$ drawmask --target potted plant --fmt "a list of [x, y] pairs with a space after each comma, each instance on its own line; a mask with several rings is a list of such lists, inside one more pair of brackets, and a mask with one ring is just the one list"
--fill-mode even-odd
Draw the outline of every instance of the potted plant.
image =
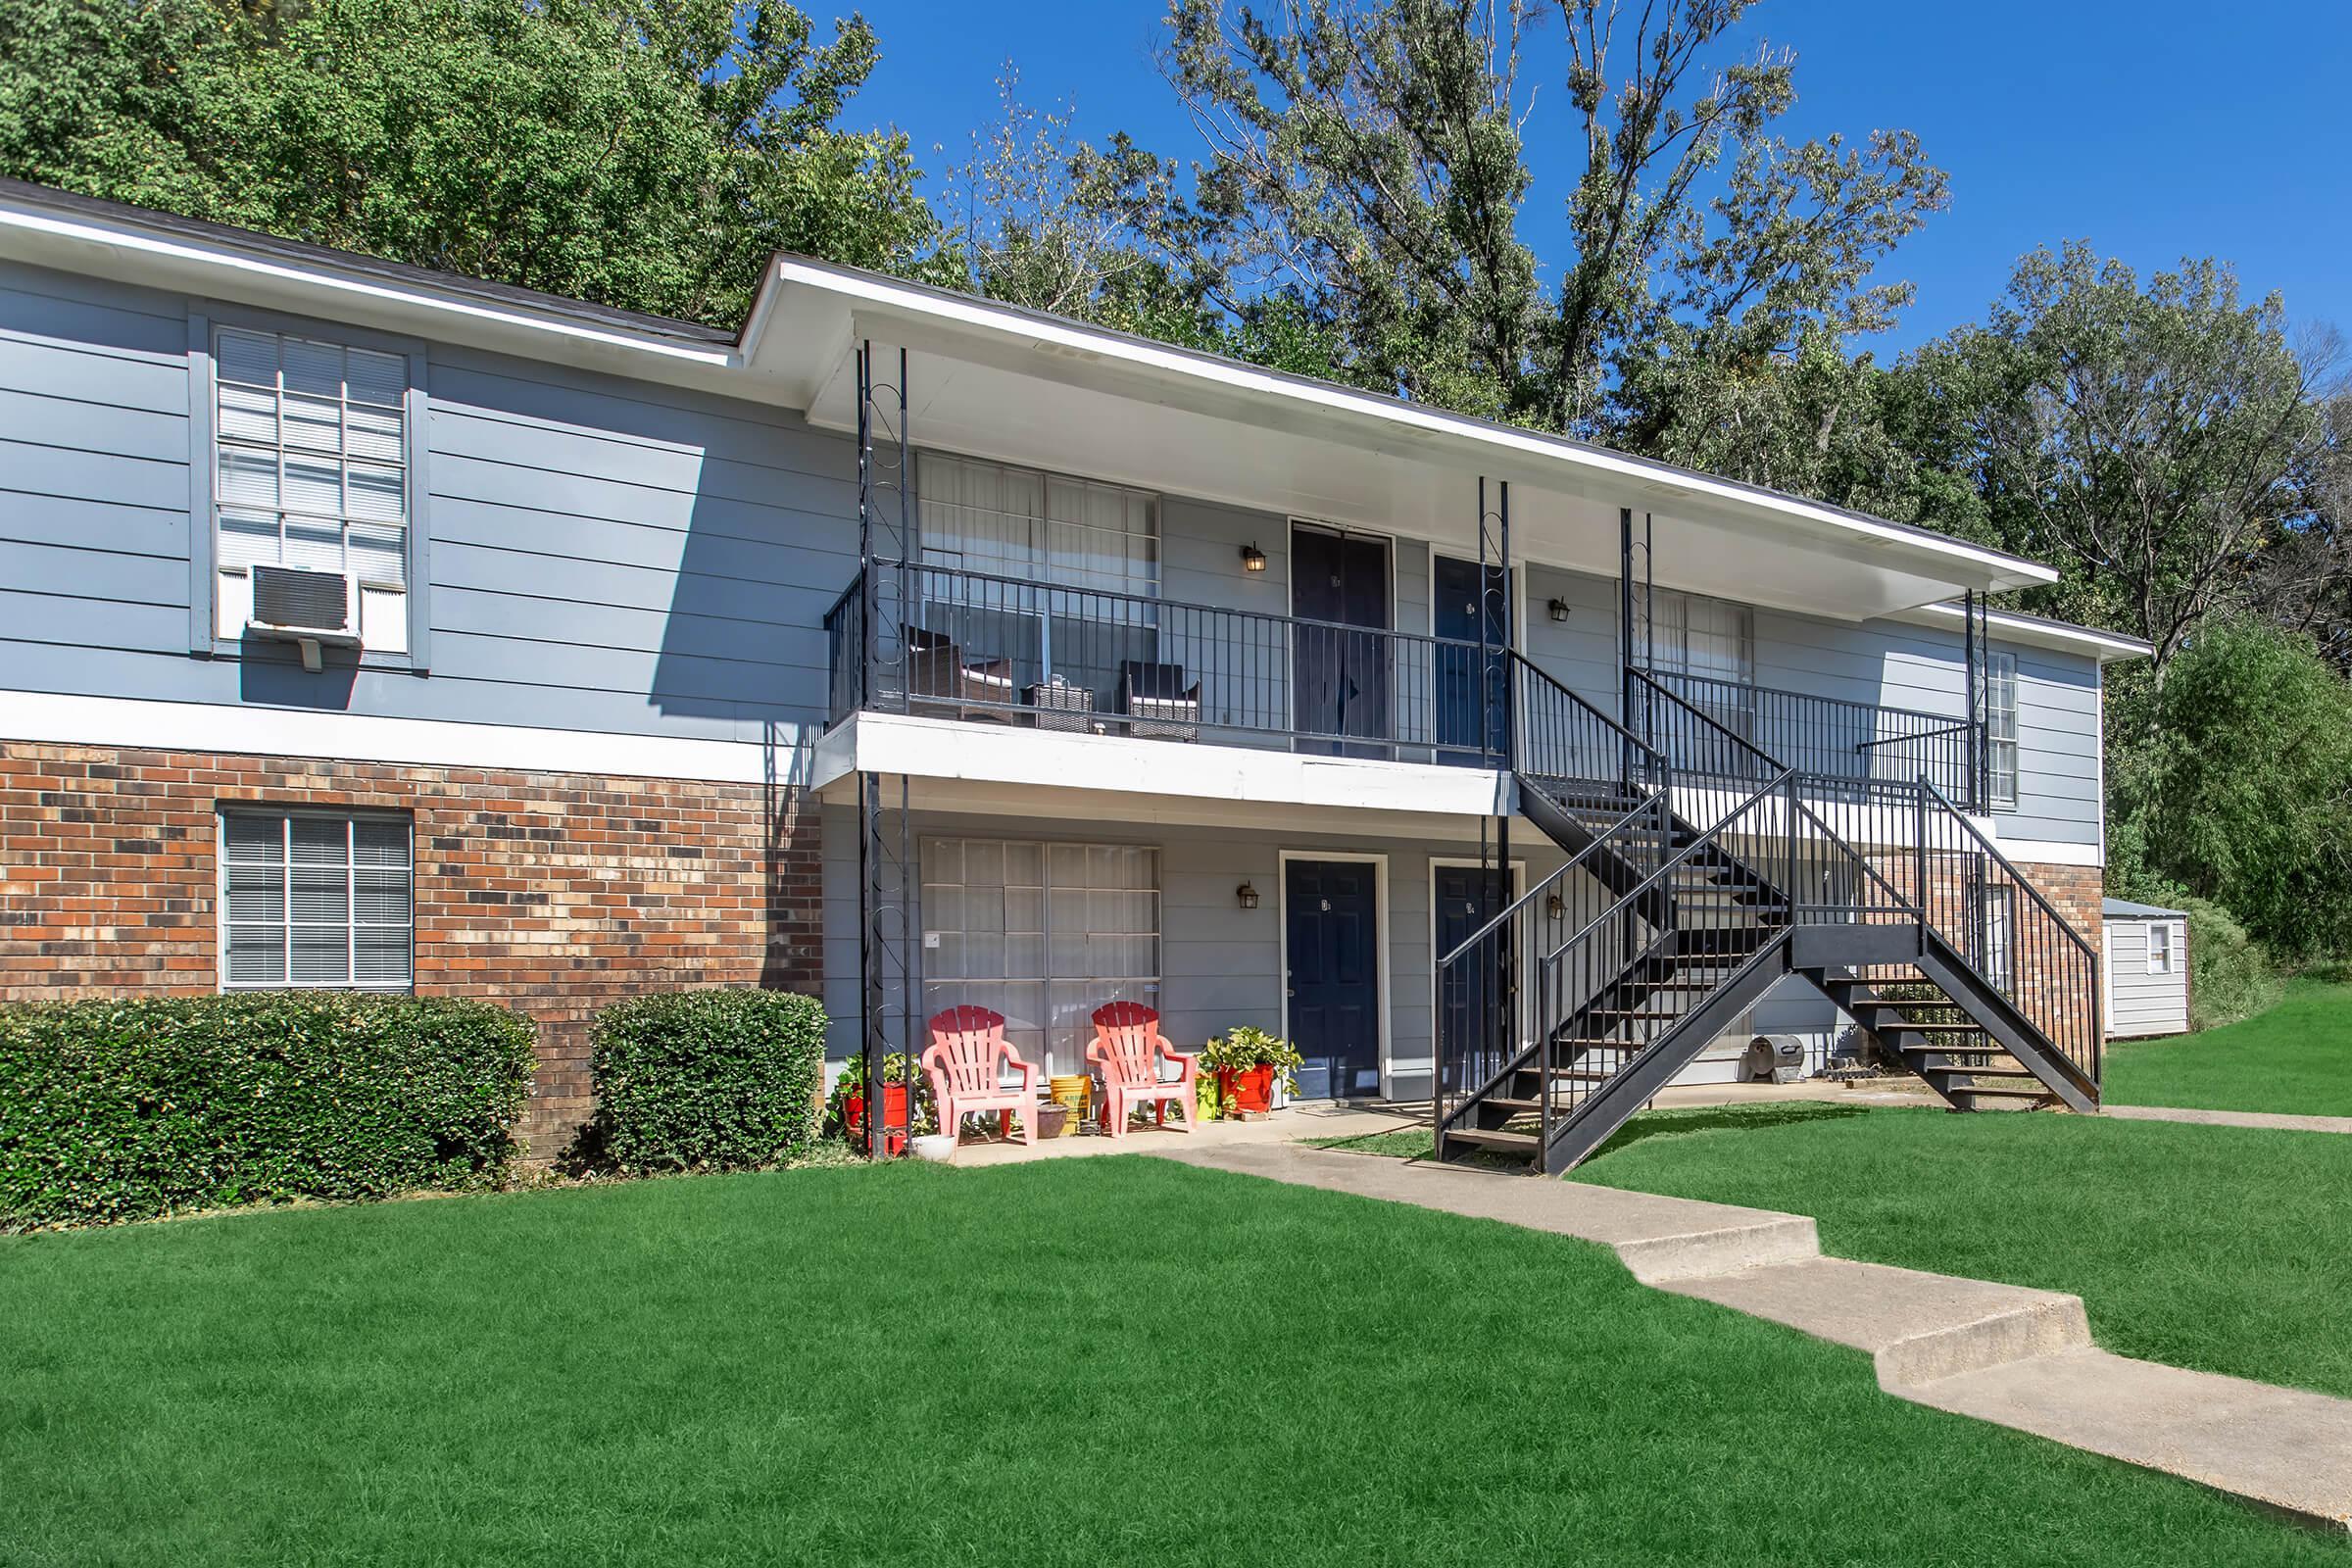
[[1298, 1094], [1296, 1073], [1303, 1058], [1289, 1042], [1255, 1026], [1239, 1025], [1208, 1041], [1200, 1054], [1200, 1068], [1215, 1078], [1221, 1102], [1226, 1112], [1262, 1113], [1271, 1109], [1277, 1075], [1288, 1095]]
[[[908, 1060], [903, 1053], [889, 1053], [882, 1061], [884, 1127], [890, 1130], [884, 1153], [895, 1156], [905, 1149], [905, 1136], [930, 1134], [937, 1130], [928, 1073], [917, 1070], [912, 1074], [913, 1113], [909, 1123], [907, 1103]], [[865, 1121], [866, 1101], [861, 1058], [853, 1055], [827, 1097], [828, 1120], [854, 1144], [861, 1144], [866, 1136]], [[894, 1129], [906, 1128], [905, 1135]]]

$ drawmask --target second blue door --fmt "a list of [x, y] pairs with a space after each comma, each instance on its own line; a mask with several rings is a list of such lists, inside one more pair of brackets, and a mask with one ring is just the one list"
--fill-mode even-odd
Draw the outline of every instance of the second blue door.
[[1346, 860], [1292, 860], [1286, 874], [1286, 963], [1289, 989], [1288, 1011], [1292, 1041], [1305, 1060], [1298, 1076], [1302, 1099], [1372, 1098], [1379, 1096], [1380, 978], [1376, 869], [1372, 862]]

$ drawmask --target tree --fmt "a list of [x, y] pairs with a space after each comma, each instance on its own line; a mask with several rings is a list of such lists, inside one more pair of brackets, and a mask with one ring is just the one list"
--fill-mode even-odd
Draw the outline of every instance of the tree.
[[2133, 724], [2110, 756], [2112, 808], [2111, 883], [2126, 891], [2158, 893], [2172, 886], [2225, 905], [2271, 952], [2295, 956], [2352, 950], [2352, 689], [2305, 640], [2241, 613], [2218, 618], [2182, 643], [2162, 685], [2144, 694], [2155, 709], [2148, 722]]
[[1990, 515], [2014, 548], [2060, 562], [2068, 580], [2041, 607], [2148, 639], [2157, 678], [2208, 615], [2246, 597], [2253, 562], [2309, 518], [2313, 480], [2329, 445], [2321, 400], [2332, 351], [2296, 352], [2278, 296], [2242, 305], [2233, 272], [2210, 259], [2153, 275], [2144, 291], [2131, 269], [2072, 242], [2059, 253], [2040, 250], [2021, 261], [2007, 296], [1984, 326], [1963, 328], [1920, 357], [1920, 368], [1967, 415]]
[[1556, 0], [1568, 46], [1562, 70], [1584, 166], [1566, 203], [1577, 251], [1550, 291], [1516, 227], [1531, 187], [1526, 138], [1550, 131], [1524, 86], [1545, 9], [1529, 0], [1288, 0], [1271, 20], [1210, 0], [1175, 0], [1166, 70], [1212, 145], [1199, 205], [1220, 222], [1221, 268], [1241, 285], [1286, 289], [1332, 333], [1349, 377], [1419, 401], [1608, 439], [1645, 453], [1666, 447], [1684, 393], [1723, 370], [1761, 381], [1776, 361], [1885, 326], [1909, 294], [1906, 285], [1870, 281], [1876, 262], [1944, 201], [1944, 181], [1906, 132], [1879, 133], [1857, 150], [1835, 137], [1793, 145], [1772, 128], [1793, 100], [1793, 57], [1768, 51], [1719, 66], [1714, 58], [1748, 0], [1659, 0], [1629, 21], [1603, 0]]
[[936, 234], [903, 135], [844, 132], [835, 123], [877, 59], [873, 33], [855, 17], [820, 43], [806, 16], [777, 0], [18, 0], [0, 11], [0, 172], [96, 195], [606, 303], [728, 325], [741, 321], [766, 257], [777, 248], [919, 273]]

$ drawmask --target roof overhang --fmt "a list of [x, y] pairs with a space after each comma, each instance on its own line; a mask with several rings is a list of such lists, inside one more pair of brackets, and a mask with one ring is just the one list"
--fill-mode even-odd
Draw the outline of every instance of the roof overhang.
[[920, 445], [1086, 474], [1209, 501], [1477, 547], [1479, 477], [1509, 482], [1513, 557], [1613, 575], [1618, 568], [1620, 509], [1630, 508], [1656, 542], [1652, 571], [1659, 584], [1856, 620], [1931, 604], [1967, 590], [1991, 591], [2054, 582], [2057, 573], [2039, 564], [1955, 538], [1535, 431], [1479, 420], [858, 270], [780, 256], [742, 337], [746, 370], [820, 426], [849, 430], [857, 424], [856, 344], [875, 344], [883, 380], [897, 386], [903, 351], [908, 426]]
[[[2142, 639], [2013, 612], [1990, 610], [1984, 614], [1988, 632], [1998, 635], [2003, 641], [2094, 658], [2101, 665], [2151, 656], [2154, 646]], [[1962, 605], [1940, 602], [1890, 617], [1924, 625], [1964, 629], [1966, 613]]]
[[855, 427], [855, 344], [879, 344], [890, 379], [905, 350], [910, 425], [919, 445], [1065, 469], [1212, 502], [1427, 538], [1469, 554], [1477, 551], [1479, 479], [1508, 482], [1514, 558], [1614, 575], [1620, 509], [1631, 509], [1656, 541], [1649, 570], [1658, 584], [1854, 620], [1926, 607], [1969, 589], [1995, 591], [2055, 581], [2048, 566], [1950, 537], [1535, 431], [1483, 421], [851, 269], [778, 256], [734, 342], [707, 329], [0, 180], [0, 255], [59, 270], [791, 407], [825, 428]]
[[733, 341], [688, 324], [599, 308], [523, 289], [504, 287], [215, 224], [174, 219], [11, 181], [0, 181], [0, 256], [67, 272], [443, 341], [669, 384], [742, 394], [739, 355]]

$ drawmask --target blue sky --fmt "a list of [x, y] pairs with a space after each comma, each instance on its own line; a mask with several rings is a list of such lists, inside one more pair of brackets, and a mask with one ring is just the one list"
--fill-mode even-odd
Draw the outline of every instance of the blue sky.
[[[1888, 354], [1981, 316], [2023, 252], [2072, 235], [2147, 271], [2204, 253], [2234, 261], [2249, 295], [2278, 289], [2295, 318], [2352, 324], [2352, 0], [2238, 0], [2224, 6], [2176, 0], [1764, 0], [1742, 22], [1746, 34], [1796, 50], [1799, 101], [1787, 122], [1795, 136], [1907, 126], [1951, 178], [1952, 205], [1905, 243], [1887, 270], [1918, 283], [1917, 304], [1878, 346]], [[895, 123], [909, 132], [929, 173], [967, 158], [972, 130], [995, 120], [997, 68], [1010, 59], [1032, 105], [1069, 101], [1081, 135], [1099, 139], [1122, 127], [1164, 156], [1199, 157], [1199, 139], [1152, 63], [1161, 0], [861, 0], [884, 58], [848, 120]], [[1571, 165], [1548, 150], [1568, 147], [1574, 129], [1553, 70], [1545, 74], [1528, 133], [1538, 181], [1521, 222], [1541, 259], [1565, 255], [1558, 216]]]

